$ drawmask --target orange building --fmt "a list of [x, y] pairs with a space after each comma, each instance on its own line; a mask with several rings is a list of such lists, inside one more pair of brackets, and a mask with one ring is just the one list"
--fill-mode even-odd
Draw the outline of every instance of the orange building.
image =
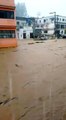
[[14, 0], [0, 0], [0, 48], [5, 47], [16, 47], [17, 46], [16, 33], [16, 20], [15, 17], [16, 19], [15, 14], [15, 7]]

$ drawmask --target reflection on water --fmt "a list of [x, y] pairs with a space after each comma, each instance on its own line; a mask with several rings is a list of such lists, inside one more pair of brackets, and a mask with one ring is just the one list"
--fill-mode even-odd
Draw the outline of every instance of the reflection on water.
[[19, 48], [7, 49], [1, 49], [0, 52], [0, 120], [66, 120], [66, 56], [65, 58], [66, 50], [66, 42], [64, 41], [56, 41], [58, 42], [51, 41], [37, 43], [31, 45], [27, 44], [31, 41], [23, 41], [18, 43], [21, 45], [17, 47]]

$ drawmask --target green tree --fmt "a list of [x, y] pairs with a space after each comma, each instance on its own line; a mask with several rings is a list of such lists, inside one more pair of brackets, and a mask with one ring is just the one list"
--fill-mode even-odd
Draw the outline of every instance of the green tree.
[[25, 3], [20, 3], [16, 4], [16, 16], [20, 17], [24, 17], [28, 16], [26, 7]]

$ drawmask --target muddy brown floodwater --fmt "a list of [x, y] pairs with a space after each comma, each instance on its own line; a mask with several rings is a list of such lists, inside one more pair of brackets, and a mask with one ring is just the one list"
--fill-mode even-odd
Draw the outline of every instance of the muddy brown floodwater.
[[22, 40], [24, 41], [18, 41], [18, 45], [19, 44], [17, 48], [0, 49], [0, 120], [66, 120], [66, 40], [51, 40], [42, 42], [38, 42], [31, 40], [32, 41], [26, 40]]

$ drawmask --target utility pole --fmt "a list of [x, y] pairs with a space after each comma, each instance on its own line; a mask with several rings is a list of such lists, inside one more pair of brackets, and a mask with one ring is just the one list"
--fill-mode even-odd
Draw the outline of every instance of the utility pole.
[[56, 22], [56, 12], [54, 12], [54, 18], [55, 30], [55, 37], [57, 37], [57, 33]]
[[33, 25], [33, 37], [35, 40], [35, 19], [37, 18], [34, 18]]
[[55, 33], [55, 37], [57, 37], [56, 31], [57, 33], [56, 22], [56, 12], [51, 12], [48, 14], [54, 14], [54, 25], [55, 25], [54, 29]]
[[57, 24], [56, 28], [57, 34], [57, 38], [59, 38], [59, 29], [58, 18], [58, 14], [57, 16], [56, 14], [57, 18], [56, 24]]

